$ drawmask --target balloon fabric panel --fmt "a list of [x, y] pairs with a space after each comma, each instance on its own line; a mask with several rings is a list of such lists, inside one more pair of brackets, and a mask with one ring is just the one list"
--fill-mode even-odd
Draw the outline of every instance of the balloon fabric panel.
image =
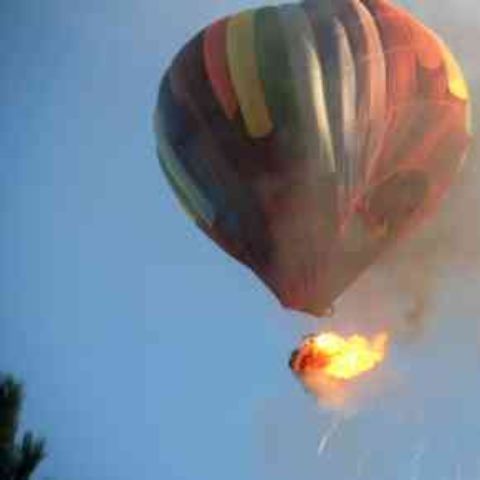
[[212, 88], [228, 119], [232, 120], [235, 116], [239, 107], [237, 99], [232, 82], [228, 66], [226, 43], [226, 39], [228, 19], [224, 19], [215, 23], [205, 31], [203, 44], [204, 48], [205, 65]]

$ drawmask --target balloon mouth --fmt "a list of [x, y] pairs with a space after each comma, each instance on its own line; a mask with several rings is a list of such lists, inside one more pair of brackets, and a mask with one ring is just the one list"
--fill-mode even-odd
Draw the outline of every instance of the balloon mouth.
[[295, 304], [292, 302], [287, 301], [280, 295], [276, 295], [283, 307], [294, 311], [303, 313], [309, 315], [314, 320], [325, 318], [333, 318], [335, 314], [335, 307], [332, 305], [325, 306], [327, 305], [323, 302], [314, 304]]

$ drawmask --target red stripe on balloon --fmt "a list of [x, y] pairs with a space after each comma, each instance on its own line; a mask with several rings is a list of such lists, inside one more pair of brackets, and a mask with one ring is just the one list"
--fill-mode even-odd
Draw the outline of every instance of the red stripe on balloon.
[[223, 19], [211, 25], [205, 32], [204, 37], [203, 48], [205, 65], [208, 77], [214, 92], [226, 115], [229, 119], [233, 119], [238, 109], [238, 102], [230, 76], [228, 65], [226, 46], [226, 38], [228, 19]]

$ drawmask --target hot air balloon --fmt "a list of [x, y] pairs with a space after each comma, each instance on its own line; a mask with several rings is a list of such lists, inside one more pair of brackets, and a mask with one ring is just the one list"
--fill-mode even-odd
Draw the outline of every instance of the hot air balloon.
[[470, 139], [468, 90], [460, 68], [444, 42], [436, 34], [405, 10], [385, 0], [308, 0], [303, 3], [272, 6], [244, 11], [213, 23], [190, 40], [176, 56], [162, 79], [154, 116], [158, 155], [161, 167], [186, 212], [207, 235], [229, 254], [253, 270], [286, 307], [321, 317], [333, 303], [381, 254], [411, 233], [434, 214], [462, 166]]

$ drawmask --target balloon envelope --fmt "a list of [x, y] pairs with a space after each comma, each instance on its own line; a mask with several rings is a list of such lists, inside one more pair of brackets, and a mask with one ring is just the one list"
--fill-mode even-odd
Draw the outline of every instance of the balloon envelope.
[[470, 138], [468, 91], [459, 66], [441, 39], [409, 13], [385, 0], [321, 0], [249, 10], [217, 21], [192, 38], [177, 55], [162, 80], [154, 118], [160, 164], [183, 207], [203, 231], [232, 256], [252, 269], [287, 307], [320, 315], [381, 253], [408, 234], [435, 211], [462, 164]]

